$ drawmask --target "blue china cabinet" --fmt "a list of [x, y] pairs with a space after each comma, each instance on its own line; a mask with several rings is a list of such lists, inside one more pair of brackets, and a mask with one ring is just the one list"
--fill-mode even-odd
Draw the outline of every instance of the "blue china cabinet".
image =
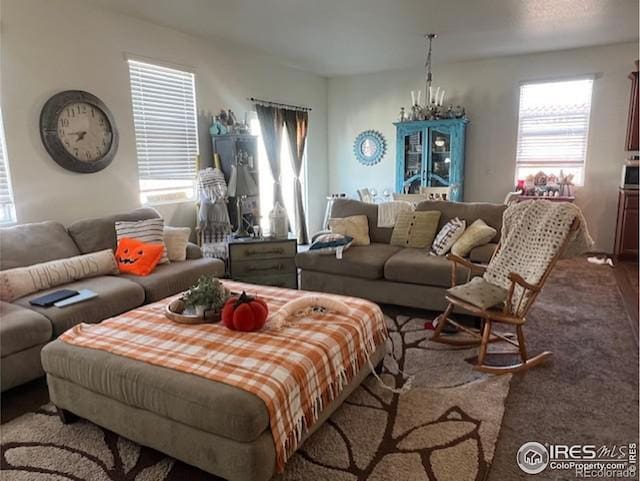
[[465, 132], [469, 120], [465, 118], [458, 119], [447, 119], [416, 121], [409, 121], [393, 123], [396, 127], [396, 191], [400, 193], [419, 193], [421, 186], [428, 187], [450, 187], [450, 201], [463, 201], [463, 193], [465, 144]]

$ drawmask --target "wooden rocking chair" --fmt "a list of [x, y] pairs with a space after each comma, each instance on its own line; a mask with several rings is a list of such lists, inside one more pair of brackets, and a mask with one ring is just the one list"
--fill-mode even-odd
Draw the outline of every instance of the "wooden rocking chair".
[[[565, 251], [572, 232], [578, 229], [580, 221], [576, 218], [556, 255], [550, 261], [537, 285], [530, 284], [518, 273], [512, 272], [507, 276], [511, 283], [510, 288], [506, 291], [500, 287], [490, 284], [481, 277], [471, 278], [473, 272], [484, 273], [488, 266], [474, 264], [458, 256], [451, 254], [446, 257], [452, 262], [451, 286], [445, 297], [449, 303], [444, 313], [436, 318], [437, 326], [431, 339], [432, 341], [457, 346], [480, 346], [477, 362], [473, 369], [479, 371], [496, 374], [502, 374], [518, 372], [540, 364], [553, 354], [549, 351], [545, 351], [533, 357], [529, 357], [526, 349], [523, 328], [528, 311], [534, 302], [557, 261]], [[504, 366], [493, 366], [485, 363], [488, 344], [499, 340], [504, 341], [518, 348], [521, 362]], [[456, 306], [481, 318], [482, 323], [480, 331], [461, 325], [449, 317]], [[515, 326], [517, 341], [500, 333], [492, 332], [493, 323], [499, 323]], [[441, 334], [448, 323], [472, 336], [472, 338], [463, 340]], [[466, 284], [456, 287], [456, 273], [460, 265], [468, 269]], [[473, 291], [482, 290], [482, 302], [474, 302], [468, 299], [473, 296]], [[465, 292], [462, 288], [469, 286]], [[499, 245], [496, 252], [500, 249]]]

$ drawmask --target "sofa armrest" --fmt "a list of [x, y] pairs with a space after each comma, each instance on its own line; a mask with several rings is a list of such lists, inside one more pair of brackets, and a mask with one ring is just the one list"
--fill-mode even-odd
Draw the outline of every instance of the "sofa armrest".
[[469, 258], [473, 263], [488, 264], [490, 261], [498, 245], [497, 243], [489, 243], [479, 247], [473, 248], [469, 254]]
[[203, 256], [201, 248], [197, 245], [191, 242], [190, 241], [187, 245], [186, 252], [186, 258], [187, 260], [196, 259], [202, 258]]

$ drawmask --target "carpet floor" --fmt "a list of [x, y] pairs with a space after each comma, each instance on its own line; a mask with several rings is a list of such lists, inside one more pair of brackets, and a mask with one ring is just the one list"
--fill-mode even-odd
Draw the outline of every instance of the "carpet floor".
[[[421, 328], [426, 313], [397, 308], [385, 309], [391, 333], [391, 353], [385, 360], [385, 382], [398, 386], [407, 381], [398, 369], [414, 376], [413, 389], [404, 395], [391, 394], [370, 377], [294, 456], [278, 481], [301, 480], [371, 481], [401, 479], [421, 481], [466, 480], [512, 481], [530, 479], [515, 465], [516, 452], [524, 442], [619, 444], [638, 441], [638, 352], [614, 274], [608, 266], [593, 266], [583, 260], [561, 261], [530, 314], [525, 330], [530, 353], [548, 349], [555, 353], [551, 361], [524, 374], [496, 377], [482, 375], [469, 369], [468, 362], [476, 350], [454, 349], [425, 341], [430, 334]], [[68, 480], [211, 481], [217, 478], [124, 439], [85, 421], [63, 426], [48, 404], [1, 425], [0, 479], [12, 481]], [[535, 478], [542, 480], [569, 479], [566, 472], [546, 471]]]
[[[382, 378], [388, 387], [402, 387], [412, 376], [412, 389], [402, 395], [391, 392], [371, 375], [289, 461], [283, 474], [275, 477], [280, 481], [356, 481], [360, 480], [385, 481], [392, 479], [444, 481], [480, 481], [486, 478], [494, 453], [511, 376], [494, 377], [472, 371], [467, 360], [475, 355], [476, 349], [454, 349], [427, 341], [432, 332], [423, 329], [424, 319], [399, 315], [386, 318], [390, 330], [389, 353], [385, 359]], [[3, 479], [15, 481], [63, 480], [146, 481], [211, 480], [218, 479], [120, 437], [86, 421], [63, 425], [50, 404], [2, 425], [1, 469]]]
[[[506, 411], [489, 478], [490, 481], [508, 481], [530, 480], [531, 476], [520, 471], [515, 462], [517, 451], [523, 443], [530, 441], [554, 444], [573, 444], [620, 445], [638, 441], [638, 377], [637, 331], [632, 329], [612, 267], [589, 264], [582, 258], [562, 261], [553, 272], [531, 311], [525, 328], [528, 345], [534, 353], [543, 350], [553, 350], [552, 360], [523, 374], [514, 375], [506, 405]], [[547, 471], [534, 477], [541, 480], [560, 480], [575, 479], [574, 473], [567, 471]]]

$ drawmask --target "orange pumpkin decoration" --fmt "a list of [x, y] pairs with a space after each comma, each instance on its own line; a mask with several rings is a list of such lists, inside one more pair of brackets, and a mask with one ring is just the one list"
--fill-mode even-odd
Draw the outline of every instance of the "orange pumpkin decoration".
[[140, 276], [146, 276], [152, 272], [162, 257], [164, 246], [160, 244], [145, 243], [135, 239], [125, 237], [119, 240], [115, 255], [120, 272], [133, 274]]
[[258, 298], [249, 296], [244, 292], [239, 296], [234, 296], [227, 300], [222, 311], [222, 322], [229, 329], [238, 331], [249, 332], [260, 330], [264, 325], [268, 316], [268, 307], [265, 301]]

